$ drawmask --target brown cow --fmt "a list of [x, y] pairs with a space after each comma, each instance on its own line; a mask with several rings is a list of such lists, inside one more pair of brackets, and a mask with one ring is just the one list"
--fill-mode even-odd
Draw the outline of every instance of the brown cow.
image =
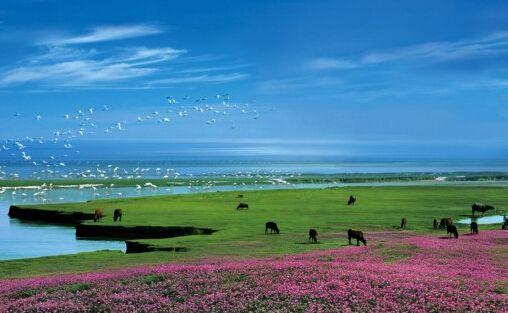
[[401, 223], [401, 227], [402, 229], [406, 228], [407, 223], [407, 219], [406, 218], [402, 218]]
[[104, 209], [100, 208], [99, 208], [95, 210], [94, 215], [94, 222], [99, 222], [104, 216]]
[[350, 245], [352, 244], [351, 241], [351, 239], [356, 239], [357, 241], [357, 246], [359, 246], [359, 242], [361, 241], [366, 247], [367, 243], [367, 242], [364, 237], [363, 232], [356, 230], [349, 229], [347, 232], [348, 234], [348, 240]]
[[121, 221], [122, 219], [123, 211], [120, 209], [115, 209], [114, 212], [114, 217], [113, 215], [114, 222]]
[[314, 229], [309, 229], [309, 240], [314, 241], [312, 242], [317, 243], [317, 238], [318, 234], [316, 230]]
[[441, 229], [446, 229], [448, 225], [452, 225], [453, 223], [452, 219], [450, 218], [442, 218], [440, 222], [439, 227]]

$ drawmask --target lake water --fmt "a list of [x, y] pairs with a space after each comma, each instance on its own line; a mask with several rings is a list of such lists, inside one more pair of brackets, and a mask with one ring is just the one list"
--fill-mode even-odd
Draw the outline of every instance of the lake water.
[[71, 226], [50, 225], [40, 223], [26, 222], [15, 219], [10, 219], [7, 215], [9, 206], [9, 202], [0, 201], [0, 260], [37, 257], [51, 255], [66, 254], [107, 249], [125, 251], [125, 243], [121, 241], [84, 240], [75, 238], [75, 228]]
[[[195, 143], [112, 141], [72, 141], [74, 150], [64, 149], [62, 143], [54, 143], [38, 144], [34, 142], [22, 142], [27, 147], [23, 150], [13, 148], [6, 151], [0, 150], [0, 179], [16, 177], [27, 178], [51, 178], [74, 177], [97, 177], [101, 174], [111, 178], [113, 175], [122, 176], [162, 177], [171, 168], [170, 174], [177, 173], [184, 176], [197, 175], [235, 175], [258, 174], [271, 175], [317, 173], [325, 174], [350, 173], [466, 172], [491, 171], [508, 173], [508, 153], [502, 153], [495, 149], [483, 149], [472, 150], [470, 146], [434, 145], [368, 144], [370, 145], [309, 142], [302, 143], [282, 142], [241, 142]], [[23, 151], [31, 157], [29, 161], [22, 159]]]

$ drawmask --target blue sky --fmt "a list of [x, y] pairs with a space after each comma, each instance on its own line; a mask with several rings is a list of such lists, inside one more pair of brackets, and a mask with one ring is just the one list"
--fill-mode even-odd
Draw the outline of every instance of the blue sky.
[[[421, 143], [460, 144], [476, 147], [506, 145], [508, 136], [508, 3], [503, 1], [241, 1], [0, 1], [0, 108], [3, 139], [41, 135], [66, 127], [62, 114], [83, 108], [108, 106], [110, 111], [97, 117], [97, 123], [108, 125], [167, 109], [167, 95], [177, 99], [206, 97], [227, 93], [231, 94], [231, 103], [250, 103], [249, 114], [233, 113], [211, 127], [202, 117], [189, 117], [183, 121], [174, 119], [167, 125], [127, 123], [121, 139], [214, 140], [270, 140], [360, 142], [415, 144]], [[106, 138], [110, 135], [98, 131], [89, 138]]]

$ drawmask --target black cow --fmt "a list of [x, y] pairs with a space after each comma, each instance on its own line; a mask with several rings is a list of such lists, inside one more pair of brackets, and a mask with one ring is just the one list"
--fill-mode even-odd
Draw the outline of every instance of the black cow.
[[270, 221], [265, 224], [265, 236], [267, 233], [269, 229], [271, 235], [274, 231], [277, 234], [281, 233], [280, 232], [278, 227], [276, 223], [272, 221]]
[[477, 234], [479, 233], [478, 229], [478, 225], [477, 222], [473, 221], [472, 221], [470, 225], [470, 228], [471, 234]]
[[441, 229], [447, 229], [447, 227], [448, 225], [452, 225], [453, 224], [453, 220], [450, 218], [442, 218], [440, 222], [439, 227]]
[[312, 242], [317, 243], [317, 238], [318, 234], [316, 230], [314, 229], [310, 229], [309, 232], [309, 240], [314, 241]]
[[438, 219], [434, 219], [433, 222], [433, 227], [434, 229], [438, 229], [439, 225], [438, 221], [436, 220]]
[[401, 227], [402, 229], [406, 228], [407, 224], [407, 220], [406, 218], [402, 218], [401, 223]]
[[347, 205], [354, 205], [356, 201], [356, 196], [350, 195], [348, 201]]
[[485, 204], [478, 203], [474, 203], [472, 206], [472, 214], [473, 218], [475, 216], [475, 212], [477, 211], [482, 213], [483, 216], [485, 212], [490, 210], [494, 210], [495, 209], [493, 206]]
[[367, 243], [367, 242], [364, 237], [363, 232], [356, 230], [349, 229], [348, 232], [347, 230], [349, 244], [351, 245], [351, 239], [356, 239], [357, 241], [357, 246], [359, 246], [359, 242], [362, 242], [366, 247]]
[[237, 207], [236, 208], [237, 210], [244, 209], [248, 209], [249, 207], [247, 203], [239, 203]]
[[113, 216], [114, 222], [121, 221], [122, 219], [123, 211], [120, 209], [116, 209], [114, 210], [114, 214]]
[[452, 233], [455, 239], [456, 237], [456, 240], [459, 236], [456, 226], [452, 224], [448, 225], [447, 226], [447, 233], [449, 236], [450, 239], [451, 237]]

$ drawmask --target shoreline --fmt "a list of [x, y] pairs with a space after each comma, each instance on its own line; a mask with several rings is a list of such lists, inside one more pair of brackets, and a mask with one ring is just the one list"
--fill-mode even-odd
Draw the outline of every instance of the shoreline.
[[200, 187], [238, 185], [274, 185], [334, 183], [340, 184], [347, 183], [363, 183], [402, 182], [434, 182], [438, 183], [445, 182], [508, 182], [508, 173], [502, 172], [441, 172], [437, 173], [421, 172], [389, 172], [385, 173], [323, 174], [292, 174], [275, 176], [257, 175], [238, 177], [225, 175], [219, 176], [203, 176], [181, 177], [176, 179], [152, 178], [126, 179], [111, 178], [103, 179], [66, 179], [62, 178], [52, 179], [0, 179], [0, 193], [9, 190], [34, 190], [68, 188], [90, 189], [101, 188], [130, 187], [147, 188], [189, 186]]

